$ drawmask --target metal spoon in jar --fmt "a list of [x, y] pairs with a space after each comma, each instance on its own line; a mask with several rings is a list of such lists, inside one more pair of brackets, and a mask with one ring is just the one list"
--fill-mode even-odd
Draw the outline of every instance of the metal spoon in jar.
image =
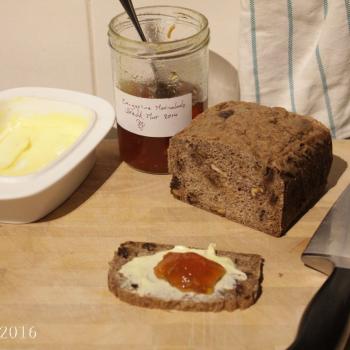
[[147, 42], [147, 40], [144, 34], [140, 24], [137, 17], [134, 7], [131, 0], [120, 0], [120, 2], [128, 15], [138, 33], [140, 37], [143, 42]]
[[[155, 66], [154, 62], [151, 61], [151, 66], [155, 80], [156, 84], [155, 95], [156, 98], [172, 97], [176, 95], [176, 88], [173, 83], [169, 82], [162, 82], [160, 75]], [[119, 0], [128, 15], [138, 33], [140, 37], [143, 42], [148, 42], [148, 41], [142, 29], [138, 19], [133, 5], [132, 0]]]

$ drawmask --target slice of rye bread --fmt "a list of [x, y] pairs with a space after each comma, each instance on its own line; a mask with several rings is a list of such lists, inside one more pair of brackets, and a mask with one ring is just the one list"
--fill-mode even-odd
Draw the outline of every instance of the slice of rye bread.
[[143, 307], [165, 309], [173, 309], [187, 311], [212, 311], [216, 312], [224, 310], [228, 311], [232, 311], [236, 309], [245, 309], [255, 303], [261, 293], [262, 272], [263, 260], [260, 255], [252, 254], [244, 254], [225, 251], [216, 251], [217, 255], [228, 257], [235, 263], [236, 267], [247, 275], [247, 280], [243, 281], [237, 281], [237, 285], [232, 288], [221, 293], [217, 297], [199, 301], [188, 299], [170, 300], [152, 296], [142, 296], [137, 293], [137, 285], [133, 285], [129, 288], [123, 287], [126, 277], [119, 272], [122, 266], [134, 258], [138, 256], [152, 255], [158, 252], [171, 249], [175, 246], [145, 242], [134, 242], [130, 241], [121, 244], [115, 254], [113, 259], [110, 263], [110, 267], [108, 275], [108, 282], [109, 290], [124, 302]]

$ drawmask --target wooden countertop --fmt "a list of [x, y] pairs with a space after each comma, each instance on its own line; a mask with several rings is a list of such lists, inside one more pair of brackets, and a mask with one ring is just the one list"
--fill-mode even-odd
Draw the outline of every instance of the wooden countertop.
[[[216, 349], [255, 350], [281, 350], [286, 348], [293, 339], [304, 308], [325, 279], [323, 274], [303, 266], [300, 256], [310, 238], [330, 207], [350, 180], [350, 141], [334, 141], [335, 158], [330, 177], [329, 190], [317, 204], [282, 238], [275, 238], [175, 200], [169, 193], [169, 176], [157, 176], [137, 172], [118, 161], [115, 140], [103, 141], [99, 148], [97, 164], [84, 183], [63, 205], [40, 222], [26, 225], [0, 225], [0, 349], [83, 349], [202, 350]], [[142, 240], [205, 247], [211, 242], [217, 242], [217, 248], [261, 254], [265, 258], [263, 292], [256, 304], [245, 311], [213, 313], [200, 313], [152, 310], [135, 307], [119, 301], [108, 291], [107, 282], [108, 262], [117, 246], [125, 240]], [[9, 330], [3, 327], [17, 327], [18, 335], [10, 340]], [[29, 337], [30, 327], [33, 339]]]

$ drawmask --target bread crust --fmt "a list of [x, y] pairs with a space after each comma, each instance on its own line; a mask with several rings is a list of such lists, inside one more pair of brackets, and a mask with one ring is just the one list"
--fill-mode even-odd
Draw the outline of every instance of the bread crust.
[[137, 290], [127, 289], [122, 287], [122, 283], [126, 278], [119, 272], [122, 266], [137, 256], [151, 255], [161, 251], [172, 249], [174, 246], [170, 245], [145, 242], [137, 242], [129, 241], [121, 244], [115, 253], [113, 259], [109, 264], [110, 266], [108, 274], [108, 286], [110, 291], [121, 300], [133, 305], [150, 308], [182, 310], [183, 311], [209, 311], [216, 312], [225, 310], [230, 311], [237, 309], [244, 309], [255, 303], [261, 293], [262, 272], [263, 260], [261, 256], [256, 254], [243, 254], [224, 251], [217, 251], [217, 255], [229, 257], [235, 263], [236, 267], [247, 274], [247, 280], [237, 282], [236, 287], [226, 291], [216, 298], [209, 301], [181, 300], [169, 300], [148, 296], [142, 296], [138, 295]]

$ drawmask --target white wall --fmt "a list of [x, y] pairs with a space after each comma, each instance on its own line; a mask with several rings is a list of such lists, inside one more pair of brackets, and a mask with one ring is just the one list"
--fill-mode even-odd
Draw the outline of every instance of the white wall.
[[[110, 56], [109, 48], [107, 44], [107, 27], [111, 18], [123, 10], [118, 0], [0, 0], [0, 90], [21, 86], [42, 86], [66, 88], [92, 93], [113, 101], [112, 88]], [[238, 57], [237, 53], [239, 17], [239, 0], [180, 0], [176, 1], [164, 0], [134, 0], [135, 6], [144, 6], [154, 4], [175, 5], [193, 8], [201, 12], [208, 17], [211, 30], [211, 39], [210, 48], [237, 67]]]

